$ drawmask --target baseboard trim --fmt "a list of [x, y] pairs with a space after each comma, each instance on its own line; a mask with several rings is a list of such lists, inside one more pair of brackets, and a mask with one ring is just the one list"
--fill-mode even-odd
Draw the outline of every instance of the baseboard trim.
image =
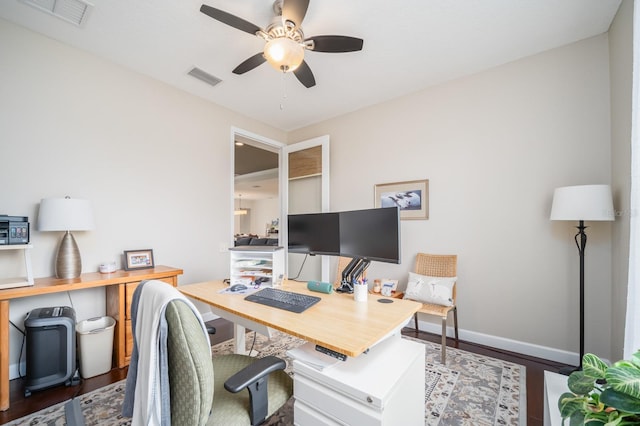
[[[495, 348], [553, 361], [571, 365], [579, 365], [579, 354], [577, 353], [520, 341], [505, 338], [462, 329], [459, 329], [459, 338], [462, 340]], [[441, 325], [419, 320], [418, 322], [420, 330], [440, 335], [441, 331]], [[456, 335], [453, 327], [447, 327], [447, 336], [452, 338]], [[414, 323], [409, 323], [408, 327], [414, 327]]]

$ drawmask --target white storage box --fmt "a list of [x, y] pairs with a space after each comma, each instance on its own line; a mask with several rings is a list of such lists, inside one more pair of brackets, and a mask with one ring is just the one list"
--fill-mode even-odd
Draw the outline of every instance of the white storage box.
[[114, 319], [108, 316], [93, 318], [79, 322], [76, 326], [78, 349], [80, 364], [80, 372], [82, 377], [86, 379], [92, 377], [108, 372], [111, 368], [112, 364], [113, 344], [113, 336], [115, 323]]

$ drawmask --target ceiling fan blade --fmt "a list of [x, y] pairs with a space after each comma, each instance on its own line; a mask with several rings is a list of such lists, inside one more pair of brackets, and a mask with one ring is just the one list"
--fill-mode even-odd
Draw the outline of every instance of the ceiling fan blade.
[[283, 0], [282, 9], [282, 16], [283, 20], [292, 22], [298, 27], [300, 27], [305, 16], [309, 5], [309, 0]]
[[363, 44], [363, 40], [361, 39], [347, 36], [331, 35], [325, 35], [321, 36], [316, 36], [308, 38], [304, 41], [313, 41], [314, 46], [312, 50], [318, 52], [337, 53], [357, 51], [362, 50]]
[[232, 72], [235, 74], [243, 74], [247, 72], [252, 70], [266, 61], [266, 60], [262, 52], [254, 55], [244, 61], [235, 68]]
[[293, 72], [298, 80], [307, 88], [311, 88], [316, 84], [314, 76], [310, 68], [307, 63], [303, 60], [299, 67], [295, 70]]
[[236, 16], [221, 10], [211, 7], [207, 5], [203, 4], [200, 9], [201, 12], [223, 23], [240, 30], [248, 33], [254, 35], [259, 31], [261, 31], [261, 28], [255, 25]]

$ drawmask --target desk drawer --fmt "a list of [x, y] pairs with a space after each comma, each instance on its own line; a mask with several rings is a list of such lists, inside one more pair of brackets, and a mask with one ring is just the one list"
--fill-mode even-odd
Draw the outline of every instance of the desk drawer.
[[381, 410], [363, 401], [359, 401], [352, 396], [341, 393], [327, 387], [299, 374], [294, 374], [294, 390], [295, 404], [294, 408], [301, 408], [304, 406], [306, 410], [313, 412], [321, 413], [325, 416], [330, 416], [337, 424], [367, 426], [379, 426], [383, 424], [383, 415]]
[[[139, 281], [135, 282], [127, 283], [125, 287], [125, 318], [129, 321], [131, 318], [131, 306], [134, 292], [137, 287], [140, 283]], [[165, 282], [175, 287], [175, 277], [167, 277], [165, 278], [160, 278], [156, 280]]]

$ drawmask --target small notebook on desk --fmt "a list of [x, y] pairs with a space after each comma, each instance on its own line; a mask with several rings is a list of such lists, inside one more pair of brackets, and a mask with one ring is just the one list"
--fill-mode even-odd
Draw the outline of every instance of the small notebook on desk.
[[325, 354], [316, 350], [314, 343], [308, 342], [301, 346], [287, 351], [287, 355], [291, 358], [299, 361], [317, 370], [321, 371], [342, 361], [334, 357]]

